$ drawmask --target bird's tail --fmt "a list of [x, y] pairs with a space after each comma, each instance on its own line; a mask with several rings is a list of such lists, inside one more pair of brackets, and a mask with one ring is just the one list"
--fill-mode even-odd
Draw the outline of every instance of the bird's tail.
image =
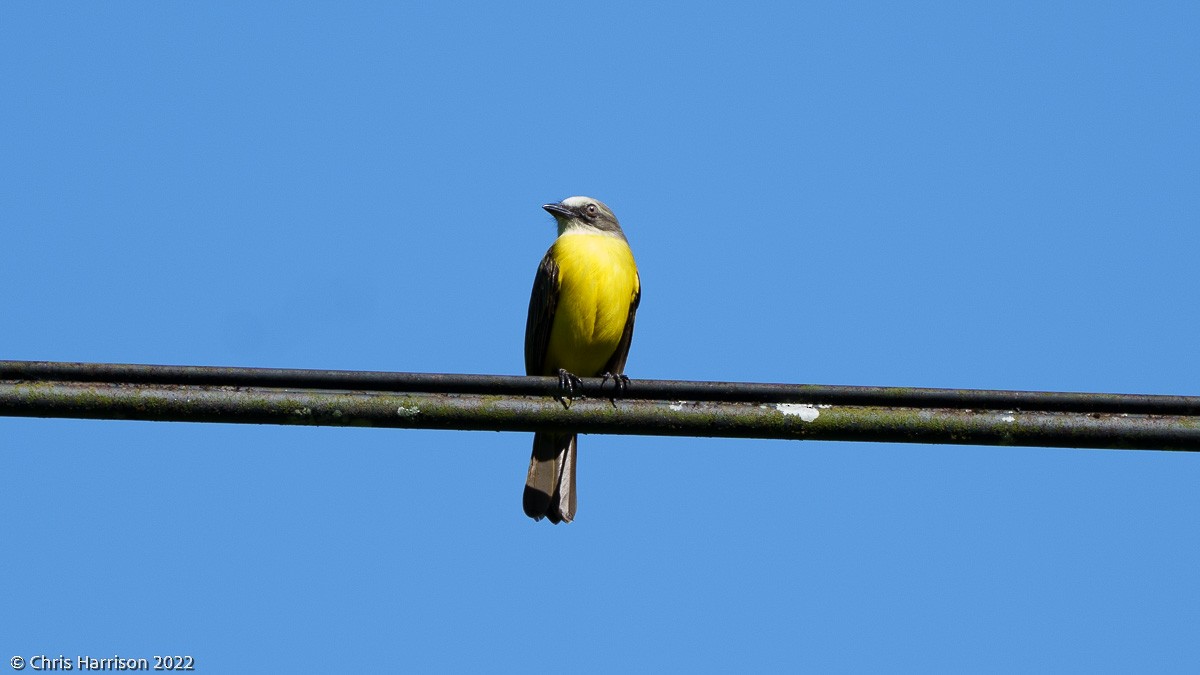
[[576, 509], [576, 459], [577, 443], [575, 434], [545, 433], [535, 433], [532, 454], [523, 499], [524, 513], [537, 520], [547, 516], [552, 523], [569, 522], [573, 519]]

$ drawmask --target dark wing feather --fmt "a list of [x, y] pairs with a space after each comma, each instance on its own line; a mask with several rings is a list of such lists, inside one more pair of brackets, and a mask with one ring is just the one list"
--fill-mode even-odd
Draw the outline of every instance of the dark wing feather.
[[638, 283], [638, 289], [631, 302], [627, 319], [621, 339], [615, 351], [605, 366], [605, 373], [617, 375], [623, 373], [631, 344], [636, 311], [640, 302], [641, 290], [639, 274]]
[[554, 373], [544, 372], [546, 355], [557, 304], [559, 287], [558, 280], [558, 266], [548, 251], [539, 265], [532, 289], [528, 313], [525, 337], [525, 366], [527, 375], [549, 375]]

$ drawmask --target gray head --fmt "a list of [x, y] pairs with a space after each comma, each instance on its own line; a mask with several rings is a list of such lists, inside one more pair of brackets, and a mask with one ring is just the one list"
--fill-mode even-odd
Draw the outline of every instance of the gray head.
[[574, 196], [553, 204], [547, 204], [542, 207], [556, 218], [559, 234], [571, 231], [586, 231], [609, 234], [625, 238], [616, 217], [608, 207], [598, 200], [583, 196]]

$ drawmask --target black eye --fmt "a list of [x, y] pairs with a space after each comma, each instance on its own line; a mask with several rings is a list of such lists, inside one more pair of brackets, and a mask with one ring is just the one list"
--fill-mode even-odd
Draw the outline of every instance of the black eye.
[[587, 204], [585, 211], [589, 217], [595, 217], [598, 212], [598, 207], [594, 204]]

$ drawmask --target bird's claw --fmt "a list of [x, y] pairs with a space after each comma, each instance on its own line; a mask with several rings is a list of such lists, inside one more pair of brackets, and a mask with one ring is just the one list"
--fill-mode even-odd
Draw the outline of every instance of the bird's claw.
[[[603, 373], [602, 386], [611, 378], [614, 382], [615, 393], [620, 393], [624, 391], [629, 387], [630, 379], [627, 375], [621, 374], [616, 374], [609, 372]], [[616, 406], [615, 397], [609, 400], [615, 408]]]
[[[582, 379], [566, 370], [559, 368], [559, 387], [561, 394], [559, 398], [565, 408], [569, 408], [571, 402], [575, 399], [577, 394], [583, 387]], [[582, 398], [582, 393], [578, 395]]]
[[620, 392], [628, 388], [631, 379], [626, 374], [616, 374], [609, 372], [605, 372], [602, 377], [602, 387], [610, 379], [614, 380], [615, 391]]

